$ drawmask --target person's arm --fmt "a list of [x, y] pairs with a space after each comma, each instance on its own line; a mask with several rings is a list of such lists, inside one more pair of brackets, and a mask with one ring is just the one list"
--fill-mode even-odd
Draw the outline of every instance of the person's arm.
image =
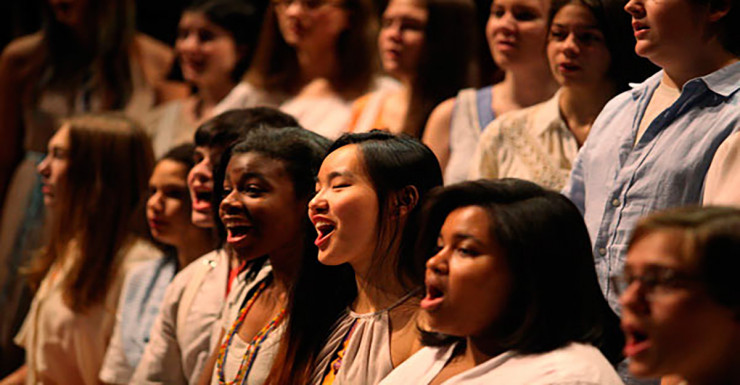
[[25, 384], [26, 379], [27, 375], [27, 366], [23, 365], [15, 371], [0, 381], [0, 385], [21, 385]]
[[0, 139], [0, 190], [0, 215], [12, 175], [23, 155], [23, 135], [22, 114], [23, 80], [28, 77], [24, 75], [28, 72], [28, 57], [36, 52], [41, 37], [34, 35], [13, 41], [5, 49], [0, 56]]
[[433, 110], [428, 119], [422, 138], [422, 142], [428, 146], [434, 153], [438, 160], [442, 170], [445, 170], [450, 156], [450, 127], [452, 114], [455, 103], [455, 98], [451, 98], [441, 103]]
[[570, 176], [562, 192], [562, 194], [569, 198], [574, 203], [581, 213], [582, 215], [585, 214], [585, 187], [584, 180], [583, 159], [584, 152], [582, 148], [575, 160]]
[[500, 125], [506, 124], [504, 120], [498, 119], [489, 124], [482, 133], [475, 152], [471, 161], [468, 177], [469, 180], [483, 179], [496, 179], [501, 177], [498, 161], [498, 151], [500, 147]]
[[711, 163], [704, 182], [703, 201], [703, 205], [721, 205], [740, 206], [740, 132], [736, 132], [726, 139], [720, 146], [716, 152]]
[[133, 375], [131, 383], [138, 384], [187, 384], [181, 361], [181, 352], [176, 333], [177, 312], [179, 303], [179, 299], [182, 292], [182, 285], [176, 284], [177, 276], [167, 289], [165, 293], [160, 311], [153, 324], [149, 340], [139, 363]]

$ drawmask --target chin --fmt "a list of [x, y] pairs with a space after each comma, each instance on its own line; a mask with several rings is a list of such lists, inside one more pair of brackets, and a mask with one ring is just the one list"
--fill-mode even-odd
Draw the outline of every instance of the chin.
[[210, 214], [206, 214], [198, 212], [193, 211], [191, 215], [191, 221], [196, 227], [203, 228], [214, 228], [215, 224]]

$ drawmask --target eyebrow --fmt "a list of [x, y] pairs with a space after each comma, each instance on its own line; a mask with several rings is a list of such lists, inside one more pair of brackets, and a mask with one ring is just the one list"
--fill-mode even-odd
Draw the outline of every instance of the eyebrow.
[[348, 171], [332, 171], [327, 177], [327, 182], [329, 182], [336, 178], [340, 177], [344, 177], [353, 178], [354, 174], [352, 172]]

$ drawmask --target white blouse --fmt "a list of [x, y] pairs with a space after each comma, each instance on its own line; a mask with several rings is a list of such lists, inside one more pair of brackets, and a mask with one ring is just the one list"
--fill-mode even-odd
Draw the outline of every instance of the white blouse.
[[[566, 384], [595, 385], [623, 385], [617, 373], [598, 349], [590, 345], [574, 343], [565, 347], [542, 354], [520, 355], [512, 351], [505, 352], [473, 368], [458, 374], [445, 381], [442, 385], [486, 385], [490, 384], [509, 385], [543, 385]], [[437, 376], [452, 357], [456, 344], [445, 347], [425, 347], [400, 365], [383, 380], [380, 385], [427, 385]]]

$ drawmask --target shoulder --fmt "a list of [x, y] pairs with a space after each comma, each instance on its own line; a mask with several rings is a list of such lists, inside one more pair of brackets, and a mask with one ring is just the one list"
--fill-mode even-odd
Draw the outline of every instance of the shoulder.
[[40, 31], [33, 34], [20, 37], [10, 42], [2, 52], [2, 59], [10, 63], [19, 64], [27, 60], [41, 49], [43, 44], [43, 35]]
[[226, 263], [225, 257], [223, 259], [220, 250], [214, 250], [200, 257], [186, 266], [181, 271], [177, 273], [173, 280], [173, 285], [184, 287], [193, 277], [203, 271], [211, 271], [221, 264]]
[[511, 361], [519, 361], [521, 373], [531, 373], [533, 382], [537, 384], [570, 384], [574, 383], [587, 384], [621, 385], [622, 383], [617, 373], [598, 349], [590, 345], [577, 343], [573, 343], [567, 346], [544, 354], [524, 356]]
[[43, 34], [39, 32], [33, 34], [24, 36], [11, 41], [5, 48], [0, 56], [0, 68], [16, 75], [21, 72], [27, 70], [27, 66], [37, 59], [43, 49]]
[[153, 68], [160, 69], [161, 74], [169, 71], [170, 67], [174, 58], [174, 53], [172, 49], [162, 42], [146, 35], [141, 33], [137, 33], [134, 38], [134, 43], [140, 54], [141, 64], [149, 68]]
[[438, 105], [433, 109], [429, 116], [426, 128], [426, 132], [448, 131], [449, 129], [452, 115], [456, 102], [456, 98], [449, 98]]
[[520, 132], [526, 130], [528, 121], [540, 110], [541, 106], [547, 102], [546, 102], [518, 110], [516, 110], [505, 113], [498, 117], [486, 126], [481, 134], [480, 143], [483, 144], [489, 144], [498, 141], [503, 140], [504, 136], [504, 131]]
[[439, 347], [424, 347], [414, 354], [388, 374], [379, 385], [405, 385], [411, 383], [427, 383], [439, 373], [450, 358], [450, 355], [454, 349], [454, 345]]

